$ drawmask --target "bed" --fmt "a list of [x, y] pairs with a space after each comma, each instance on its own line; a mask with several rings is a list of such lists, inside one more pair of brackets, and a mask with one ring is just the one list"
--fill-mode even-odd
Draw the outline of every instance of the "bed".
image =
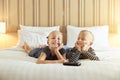
[[96, 53], [100, 58], [101, 61], [96, 61], [84, 60], [80, 60], [81, 64], [81, 66], [76, 66], [78, 67], [72, 66], [65, 66], [61, 64], [36, 64], [36, 59], [28, 56], [24, 51], [24, 50], [18, 47], [15, 47], [11, 48], [5, 49], [1, 51], [0, 52], [0, 80], [90, 80], [120, 80], [120, 50], [118, 49], [116, 49], [110, 48], [106, 50], [96, 51]]
[[[96, 51], [96, 55], [100, 58], [100, 61], [92, 61], [87, 59], [83, 60], [79, 60], [79, 61], [81, 64], [81, 66], [65, 66], [62, 64], [57, 63], [55, 64], [37, 64], [35, 63], [37, 59], [32, 57], [29, 57], [22, 48], [21, 46], [23, 45], [23, 40], [29, 40], [30, 37], [26, 39], [23, 39], [29, 35], [24, 35], [25, 37], [20, 37], [18, 44], [15, 46], [10, 48], [6, 48], [6, 49], [0, 51], [0, 80], [120, 80], [120, 49], [118, 48], [113, 48], [109, 46], [105, 46], [108, 45], [104, 43], [104, 46], [99, 44], [100, 45], [96, 45], [97, 41], [96, 42], [93, 47], [94, 47]], [[69, 46], [71, 47], [73, 43], [69, 43], [69, 41], [67, 41], [67, 44], [63, 47], [65, 48]], [[36, 44], [32, 44], [32, 41], [32, 39], [31, 42], [27, 41], [30, 45], [31, 46], [39, 46]], [[33, 32], [29, 31], [29, 32], [34, 33], [34, 37], [35, 37], [35, 36], [37, 32]], [[34, 39], [33, 41], [36, 40], [36, 42], [38, 38], [35, 38]], [[38, 44], [42, 44], [44, 40], [45, 39]], [[42, 33], [43, 36], [48, 35]], [[69, 38], [67, 36], [68, 40], [70, 37], [68, 34]], [[57, 27], [55, 30], [58, 29]], [[33, 34], [32, 37], [31, 39], [33, 38]], [[66, 29], [69, 30], [71, 29]], [[36, 36], [37, 37], [38, 37], [38, 35]], [[95, 30], [97, 30], [96, 28]], [[24, 31], [26, 30], [22, 30]], [[23, 36], [23, 32], [22, 33]], [[72, 30], [73, 32], [73, 29]], [[73, 36], [73, 33], [72, 34]]]

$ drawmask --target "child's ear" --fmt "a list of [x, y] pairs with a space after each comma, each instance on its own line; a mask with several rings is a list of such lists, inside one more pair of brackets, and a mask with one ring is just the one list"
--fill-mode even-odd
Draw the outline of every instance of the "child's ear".
[[49, 41], [47, 39], [47, 44], [49, 44]]

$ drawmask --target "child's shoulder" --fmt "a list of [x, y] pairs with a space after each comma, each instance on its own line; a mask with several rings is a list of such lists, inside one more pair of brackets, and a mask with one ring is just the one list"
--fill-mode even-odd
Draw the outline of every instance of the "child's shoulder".
[[87, 50], [90, 51], [96, 51], [91, 47]]
[[88, 52], [90, 52], [92, 54], [96, 55], [95, 52], [95, 51], [91, 46], [88, 50]]
[[63, 46], [63, 49], [67, 51], [71, 50], [73, 48], [69, 46]]

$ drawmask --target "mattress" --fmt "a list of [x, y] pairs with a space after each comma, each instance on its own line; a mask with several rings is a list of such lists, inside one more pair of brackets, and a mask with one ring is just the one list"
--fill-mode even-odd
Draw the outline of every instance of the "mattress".
[[24, 50], [18, 47], [12, 47], [0, 51], [0, 80], [120, 80], [120, 49], [113, 48], [109, 48], [102, 50], [98, 50], [97, 49], [96, 54], [100, 59], [100, 61], [92, 61], [87, 59], [83, 60], [79, 60], [79, 61], [81, 64], [81, 66], [64, 66], [64, 65], [60, 63], [52, 64], [37, 64], [35, 63], [37, 59], [32, 57], [30, 57], [26, 54]]

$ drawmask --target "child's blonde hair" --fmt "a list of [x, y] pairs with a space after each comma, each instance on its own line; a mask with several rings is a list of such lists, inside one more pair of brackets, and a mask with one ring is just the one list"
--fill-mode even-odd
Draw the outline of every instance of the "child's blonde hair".
[[85, 32], [90, 34], [92, 38], [92, 43], [94, 40], [94, 36], [92, 32], [88, 30], [82, 30], [81, 32], [80, 30], [79, 36], [80, 34]]
[[63, 35], [62, 32], [58, 31], [55, 30], [55, 31], [50, 32], [50, 33], [47, 38], [49, 39], [49, 37], [53, 34], [60, 34], [62, 37], [63, 39]]

